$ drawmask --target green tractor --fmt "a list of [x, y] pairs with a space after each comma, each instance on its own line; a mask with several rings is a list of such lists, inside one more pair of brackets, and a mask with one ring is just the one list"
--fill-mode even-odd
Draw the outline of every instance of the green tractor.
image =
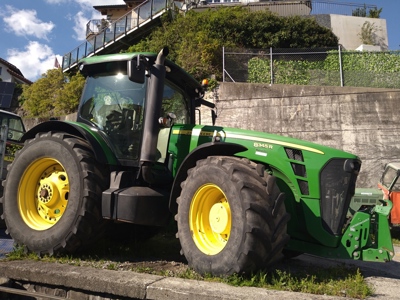
[[23, 245], [29, 250], [41, 254], [76, 251], [93, 242], [107, 224], [126, 222], [135, 224], [144, 231], [165, 226], [175, 219], [182, 253], [192, 268], [198, 272], [219, 275], [250, 272], [270, 266], [285, 255], [290, 256], [307, 253], [328, 257], [376, 261], [389, 261], [394, 255], [387, 218], [389, 211], [386, 207], [377, 207], [373, 212], [356, 212], [350, 221], [346, 218], [361, 164], [357, 156], [335, 149], [291, 138], [259, 132], [216, 126], [195, 124], [199, 106], [209, 107], [214, 121], [216, 117], [214, 104], [203, 100], [204, 88], [182, 69], [167, 59], [168, 49], [164, 47], [159, 54], [145, 53], [126, 53], [85, 58], [80, 63], [80, 72], [86, 76], [86, 83], [79, 106], [76, 122], [49, 121], [39, 124], [24, 135], [24, 147], [18, 152], [6, 179], [4, 195], [2, 199], [7, 230], [16, 243]]

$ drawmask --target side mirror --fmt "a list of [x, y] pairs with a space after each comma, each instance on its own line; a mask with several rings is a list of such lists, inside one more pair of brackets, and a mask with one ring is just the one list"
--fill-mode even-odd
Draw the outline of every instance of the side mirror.
[[130, 80], [137, 83], [143, 84], [145, 81], [145, 67], [141, 60], [141, 56], [139, 55], [138, 55], [136, 60], [134, 59], [127, 62], [127, 73]]

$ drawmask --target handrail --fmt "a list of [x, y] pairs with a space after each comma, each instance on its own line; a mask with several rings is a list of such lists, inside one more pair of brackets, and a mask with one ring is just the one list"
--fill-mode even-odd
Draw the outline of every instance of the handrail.
[[76, 66], [81, 59], [87, 57], [92, 56], [101, 50], [119, 40], [150, 21], [159, 17], [168, 9], [168, 0], [147, 0], [142, 3], [130, 11], [120, 18], [109, 24], [103, 28], [97, 34], [87, 37], [86, 41], [68, 53], [63, 56], [62, 67], [63, 72], [67, 71]]
[[252, 0], [230, 0], [226, 1], [222, 0], [204, 0], [209, 5], [225, 5], [244, 4], [250, 6], [254, 5], [259, 6], [280, 7], [279, 12], [283, 12], [283, 15], [288, 15], [288, 12], [292, 12], [292, 5], [303, 5], [309, 7], [309, 11], [304, 10], [304, 14], [329, 14], [350, 15], [362, 17], [365, 13], [366, 17], [371, 11], [378, 10], [377, 5], [371, 4], [348, 2], [333, 0], [273, 0], [256, 2]]

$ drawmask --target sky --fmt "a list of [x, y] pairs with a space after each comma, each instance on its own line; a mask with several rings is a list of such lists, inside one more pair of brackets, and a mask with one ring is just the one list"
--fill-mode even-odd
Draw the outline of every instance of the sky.
[[54, 68], [56, 58], [60, 65], [62, 62], [62, 56], [75, 48], [85, 41], [86, 23], [92, 19], [102, 19], [101, 14], [92, 7], [96, 5], [113, 4], [125, 4], [124, 0], [0, 0], [0, 58], [4, 59], [19, 68], [23, 75], [31, 81], [35, 81], [43, 75], [49, 69]]
[[[85, 41], [86, 23], [92, 19], [102, 19], [101, 14], [95, 10], [92, 6], [108, 4], [124, 4], [124, 0], [0, 0], [0, 57], [6, 60], [20, 69], [24, 76], [32, 81], [36, 81], [49, 69], [53, 68], [56, 60], [61, 64], [63, 55], [71, 51]], [[381, 18], [386, 19], [387, 25], [389, 45], [389, 50], [400, 50], [400, 20], [399, 16], [400, 10], [400, 0], [394, 0], [340, 0], [336, 2], [376, 4], [378, 8], [382, 8]]]

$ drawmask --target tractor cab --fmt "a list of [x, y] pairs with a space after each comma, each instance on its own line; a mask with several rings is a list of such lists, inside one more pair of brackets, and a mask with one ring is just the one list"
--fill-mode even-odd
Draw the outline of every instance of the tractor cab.
[[[138, 166], [142, 154], [153, 152], [142, 148], [143, 142], [151, 137], [153, 147], [157, 143], [157, 148], [152, 158], [143, 160], [164, 163], [167, 155], [167, 143], [172, 124], [194, 124], [195, 99], [199, 98], [200, 94], [198, 89], [199, 85], [180, 68], [169, 61], [165, 62], [166, 81], [161, 84], [151, 74], [156, 72], [145, 72], [146, 64], [151, 68], [153, 64], [146, 61], [156, 60], [154, 56], [147, 54], [119, 54], [119, 60], [114, 57], [109, 61], [107, 57], [88, 59], [83, 60], [81, 71], [86, 77], [86, 82], [78, 111], [78, 122], [85, 123], [97, 129], [106, 141], [121, 164], [129, 166]], [[161, 87], [156, 101], [154, 95], [154, 85]], [[150, 126], [151, 130], [144, 129], [146, 124]], [[161, 101], [161, 108], [157, 103]], [[146, 118], [146, 111], [150, 112]]]
[[[83, 94], [79, 111], [79, 115], [80, 121], [87, 123], [96, 128], [104, 134], [117, 157], [122, 160], [136, 160], [139, 158], [141, 141], [143, 135], [144, 115], [147, 99], [147, 80], [143, 83], [137, 83], [130, 80], [126, 74], [120, 73], [108, 73], [99, 75], [89, 76], [86, 82], [86, 86]], [[161, 112], [159, 116], [162, 119], [160, 123], [160, 136], [166, 136], [172, 123], [177, 122], [181, 124], [185, 124], [190, 122], [187, 96], [182, 91], [171, 84], [167, 83], [164, 87]], [[166, 153], [159, 152], [158, 159], [165, 158]], [[165, 123], [164, 117], [171, 120]], [[166, 149], [166, 144], [164, 148], [160, 144], [160, 148]]]

